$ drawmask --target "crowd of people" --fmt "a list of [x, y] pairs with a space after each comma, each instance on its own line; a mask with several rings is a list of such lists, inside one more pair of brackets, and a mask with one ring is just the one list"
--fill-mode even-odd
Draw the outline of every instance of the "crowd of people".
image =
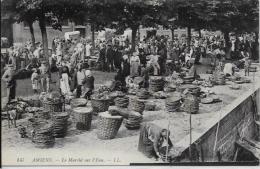
[[235, 36], [231, 35], [229, 43], [227, 45], [223, 36], [216, 35], [214, 36], [205, 36], [201, 37], [197, 36], [192, 37], [190, 45], [187, 42], [187, 38], [183, 37], [178, 38], [176, 37], [172, 40], [166, 36], [156, 36], [144, 37], [142, 41], [138, 41], [135, 49], [132, 48], [128, 36], [122, 43], [122, 39], [115, 38], [105, 41], [97, 41], [93, 47], [92, 43], [84, 38], [72, 39], [66, 40], [62, 38], [55, 37], [52, 42], [52, 48], [48, 57], [44, 56], [42, 44], [37, 42], [34, 47], [30, 41], [19, 47], [11, 47], [6, 55], [1, 57], [2, 66], [6, 68], [2, 79], [7, 82], [8, 96], [10, 99], [14, 98], [15, 75], [15, 71], [21, 69], [33, 70], [31, 77], [33, 93], [46, 92], [50, 91], [50, 82], [55, 79], [51, 79], [52, 72], [59, 71], [59, 86], [61, 91], [64, 95], [76, 93], [76, 97], [83, 97], [90, 98], [94, 88], [94, 83], [95, 79], [91, 72], [94, 63], [96, 69], [105, 72], [116, 72], [115, 79], [114, 88], [127, 88], [133, 81], [134, 77], [142, 77], [140, 85], [146, 89], [149, 85], [149, 75], [168, 75], [174, 72], [180, 72], [181, 67], [185, 67], [191, 70], [191, 75], [196, 75], [196, 71], [192, 66], [200, 64], [200, 60], [207, 57], [211, 58], [211, 63], [213, 67], [223, 64], [226, 59], [236, 60], [237, 66], [244, 65], [248, 68], [250, 63], [248, 60], [258, 58], [258, 44], [255, 39], [255, 35], [244, 34], [244, 35]]

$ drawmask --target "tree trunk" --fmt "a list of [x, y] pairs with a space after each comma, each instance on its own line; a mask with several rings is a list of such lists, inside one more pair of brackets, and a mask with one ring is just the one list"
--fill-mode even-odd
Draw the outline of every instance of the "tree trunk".
[[131, 28], [132, 30], [132, 39], [131, 46], [132, 44], [131, 51], [134, 52], [135, 50], [136, 40], [135, 42], [136, 38], [136, 35], [138, 27], [136, 26], [135, 26]]
[[187, 44], [188, 42], [188, 47], [190, 47], [191, 41], [191, 27], [189, 25], [187, 28], [188, 39]]
[[34, 33], [33, 22], [29, 21], [26, 23], [28, 23], [31, 37], [32, 42], [33, 50], [35, 49], [35, 38]]
[[46, 25], [44, 13], [39, 19], [39, 24], [42, 36], [43, 51], [45, 59], [48, 61], [48, 41], [47, 36]]
[[224, 37], [226, 49], [226, 52], [229, 51], [230, 47], [231, 47], [229, 43], [230, 41], [229, 36], [229, 32], [227, 31], [222, 32], [224, 33]]
[[92, 42], [92, 46], [94, 50], [95, 48], [95, 26], [96, 25], [92, 24], [91, 25], [92, 39], [91, 38]]
[[172, 41], [174, 41], [174, 28], [172, 28], [171, 31], [172, 37]]
[[258, 45], [259, 42], [259, 33], [257, 32], [255, 32], [255, 37], [256, 35], [255, 41]]

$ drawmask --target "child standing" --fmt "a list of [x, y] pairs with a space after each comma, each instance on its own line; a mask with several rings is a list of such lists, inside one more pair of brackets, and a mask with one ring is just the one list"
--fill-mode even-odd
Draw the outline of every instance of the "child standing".
[[38, 94], [38, 92], [40, 89], [40, 78], [39, 71], [35, 68], [32, 70], [34, 71], [31, 77], [32, 84], [32, 88], [34, 92], [34, 94]]

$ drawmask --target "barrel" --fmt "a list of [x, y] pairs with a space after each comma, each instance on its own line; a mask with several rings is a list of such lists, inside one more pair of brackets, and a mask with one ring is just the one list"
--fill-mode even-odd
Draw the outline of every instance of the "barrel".
[[76, 107], [78, 108], [74, 108], [73, 111], [75, 113], [76, 127], [79, 130], [90, 130], [91, 126], [92, 118], [93, 109], [90, 107]]

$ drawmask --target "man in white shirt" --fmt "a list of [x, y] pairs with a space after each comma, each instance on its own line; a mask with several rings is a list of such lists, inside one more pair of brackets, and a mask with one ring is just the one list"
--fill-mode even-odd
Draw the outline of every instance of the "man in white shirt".
[[85, 48], [86, 53], [86, 57], [90, 57], [91, 55], [91, 50], [90, 52], [91, 48], [91, 46], [88, 41]]

